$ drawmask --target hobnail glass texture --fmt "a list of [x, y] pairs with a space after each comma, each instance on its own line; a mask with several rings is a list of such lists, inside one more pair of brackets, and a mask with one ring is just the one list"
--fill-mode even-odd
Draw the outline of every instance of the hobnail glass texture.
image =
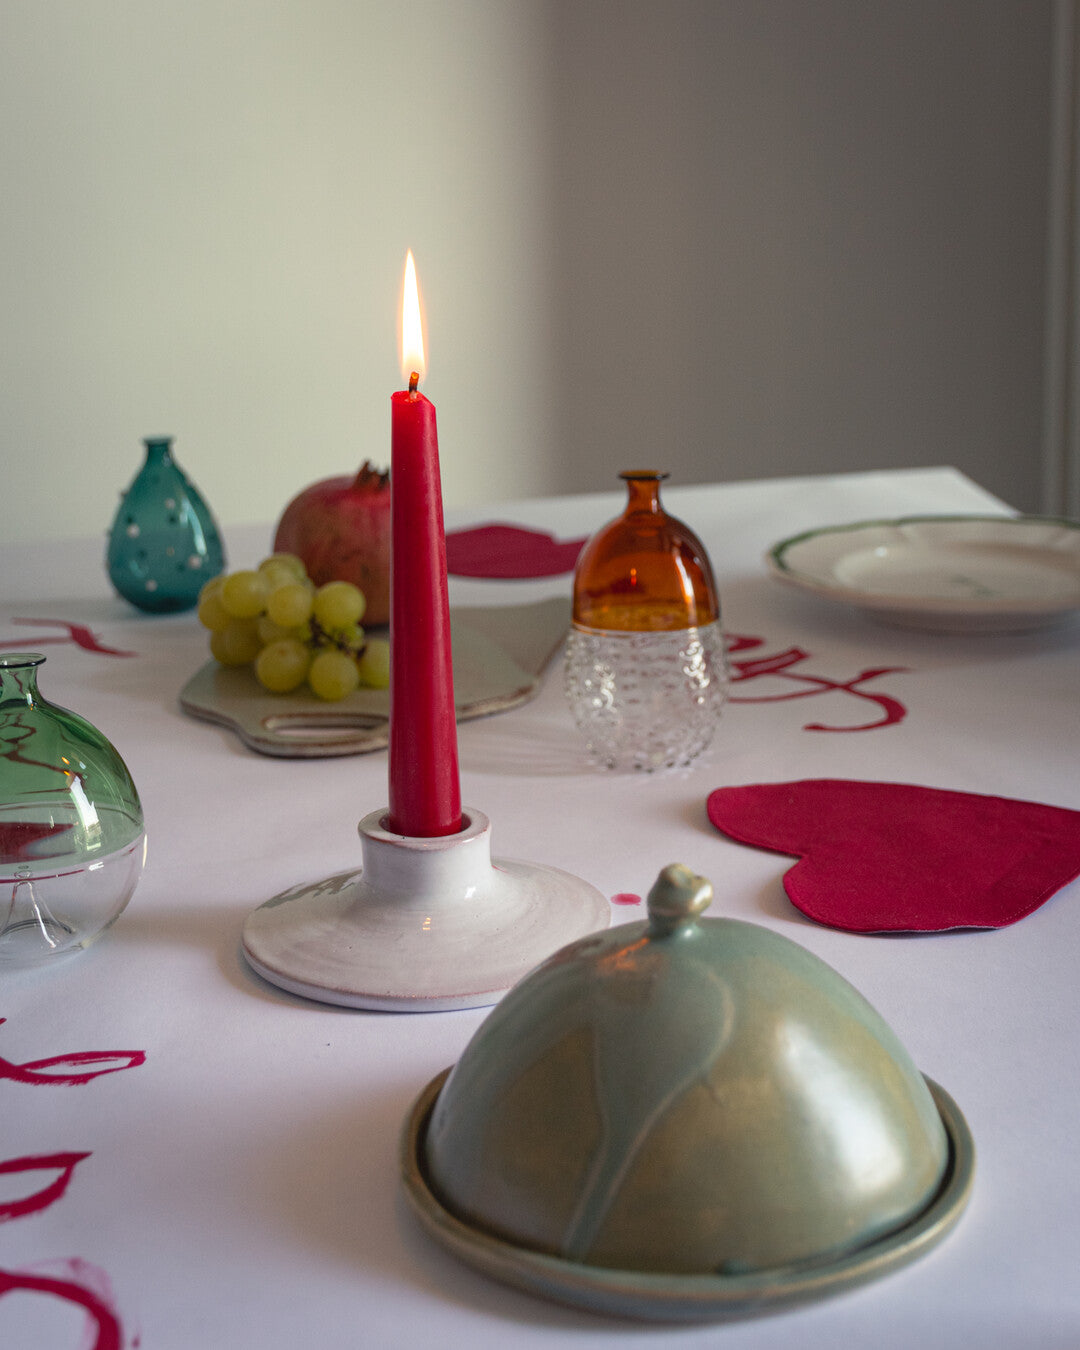
[[218, 527], [200, 492], [171, 457], [172, 438], [145, 439], [145, 462], [123, 496], [109, 535], [106, 569], [117, 592], [140, 609], [156, 613], [177, 612], [194, 607], [203, 584], [224, 570], [225, 558]]
[[566, 698], [592, 758], [604, 768], [648, 771], [687, 765], [710, 744], [726, 697], [729, 677], [715, 581], [704, 546], [687, 525], [667, 513], [660, 502], [661, 472], [646, 470], [622, 473], [629, 495], [625, 511], [595, 534], [582, 551], [575, 571], [573, 617], [564, 666]]
[[728, 679], [723, 635], [717, 622], [698, 628], [653, 632], [622, 632], [587, 630], [575, 624], [568, 638], [565, 668], [567, 697], [577, 725], [585, 737], [590, 756], [604, 768], [650, 771], [687, 765], [711, 743], [726, 694]]
[[119, 916], [133, 893], [146, 859], [143, 814], [137, 791], [123, 760], [107, 738], [80, 715], [46, 701], [37, 688], [37, 670], [46, 658], [32, 653], [0, 653], [0, 964], [32, 965], [83, 949]]

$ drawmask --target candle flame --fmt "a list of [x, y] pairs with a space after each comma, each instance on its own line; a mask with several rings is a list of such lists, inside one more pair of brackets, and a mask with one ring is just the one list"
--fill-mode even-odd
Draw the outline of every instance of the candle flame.
[[414, 259], [410, 249], [406, 258], [403, 289], [402, 316], [402, 339], [401, 352], [403, 377], [410, 383], [410, 387], [415, 387], [410, 381], [413, 374], [422, 379], [426, 372], [425, 355], [419, 294]]

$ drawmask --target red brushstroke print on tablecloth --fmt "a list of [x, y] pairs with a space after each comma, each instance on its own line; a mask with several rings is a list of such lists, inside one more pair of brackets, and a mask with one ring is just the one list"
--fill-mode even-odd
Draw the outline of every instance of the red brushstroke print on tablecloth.
[[28, 1269], [10, 1270], [0, 1269], [0, 1295], [21, 1291], [60, 1299], [81, 1308], [87, 1316], [87, 1338], [83, 1343], [84, 1350], [123, 1350], [123, 1334], [121, 1322], [106, 1293], [91, 1286], [96, 1284], [106, 1288], [108, 1283], [104, 1276], [87, 1262], [75, 1258], [66, 1264], [72, 1278], [62, 1278]]
[[[0, 1270], [0, 1297], [11, 1292], [34, 1293], [57, 1298], [82, 1308], [87, 1318], [84, 1350], [123, 1350], [123, 1327], [114, 1308], [108, 1279], [104, 1272], [77, 1257], [61, 1263], [63, 1278], [36, 1269]], [[65, 1195], [76, 1166], [92, 1154], [85, 1151], [29, 1155], [0, 1161], [0, 1223], [21, 1218], [48, 1209]], [[0, 1078], [26, 1085], [83, 1085], [98, 1077], [141, 1065], [146, 1060], [144, 1051], [87, 1051], [69, 1053], [18, 1064], [0, 1057]], [[25, 1179], [41, 1172], [46, 1180], [35, 1191], [4, 1200], [4, 1183], [10, 1178]], [[104, 1067], [71, 1071], [73, 1066], [90, 1064]], [[140, 1344], [137, 1336], [131, 1342], [132, 1350]]]
[[[145, 1062], [145, 1052], [136, 1050], [74, 1052], [16, 1064], [0, 1055], [0, 1081], [5, 1079], [23, 1084], [40, 1085], [83, 1085], [98, 1077], [140, 1066]], [[75, 1066], [92, 1064], [105, 1066], [89, 1070], [75, 1068]], [[7, 1020], [0, 1018], [0, 1025]]]
[[[35, 637], [32, 643], [33, 647], [58, 644], [74, 644], [85, 650], [117, 657], [134, 657], [137, 653], [113, 648], [101, 643], [93, 632], [85, 625], [61, 620], [44, 618], [13, 618], [12, 623], [66, 629], [67, 636], [50, 635]], [[25, 649], [28, 645], [26, 638], [0, 639], [0, 649]]]
[[[800, 688], [763, 696], [729, 695], [729, 703], [756, 703], [779, 702], [832, 693], [844, 693], [873, 704], [881, 710], [881, 717], [855, 725], [828, 725], [818, 722], [804, 724], [803, 730], [826, 732], [866, 731], [900, 723], [908, 712], [901, 702], [892, 696], [864, 689], [858, 686], [885, 675], [907, 672], [905, 667], [867, 668], [845, 682], [792, 669], [813, 656], [799, 647], [791, 647], [773, 655], [730, 661], [732, 687], [765, 677], [773, 676], [799, 684]], [[726, 634], [726, 642], [729, 658], [736, 652], [755, 650], [765, 645], [766, 640], [760, 637]]]
[[[0, 1223], [20, 1218], [46, 1209], [63, 1196], [71, 1180], [76, 1164], [90, 1156], [89, 1152], [60, 1152], [49, 1154], [23, 1157], [0, 1161]], [[51, 1179], [34, 1192], [15, 1199], [2, 1199], [6, 1178], [16, 1175], [32, 1174], [37, 1172], [46, 1173]]]

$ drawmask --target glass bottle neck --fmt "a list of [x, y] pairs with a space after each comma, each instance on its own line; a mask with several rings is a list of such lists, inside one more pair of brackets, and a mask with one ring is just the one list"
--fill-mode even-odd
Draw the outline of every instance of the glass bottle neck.
[[149, 438], [144, 441], [147, 463], [171, 463], [171, 452], [172, 438]]
[[21, 705], [32, 708], [41, 700], [36, 686], [37, 668], [45, 660], [39, 653], [2, 653], [0, 657], [0, 706]]
[[628, 495], [626, 514], [648, 513], [660, 515], [663, 510], [660, 500], [660, 484], [667, 474], [655, 471], [631, 471], [620, 474], [626, 484]]

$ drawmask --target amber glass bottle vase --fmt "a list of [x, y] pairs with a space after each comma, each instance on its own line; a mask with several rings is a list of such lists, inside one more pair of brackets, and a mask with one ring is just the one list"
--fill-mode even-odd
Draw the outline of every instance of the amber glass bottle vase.
[[579, 557], [574, 577], [573, 620], [565, 661], [565, 689], [570, 708], [594, 762], [605, 768], [649, 771], [688, 764], [710, 744], [726, 696], [728, 673], [716, 586], [704, 545], [685, 524], [668, 514], [660, 501], [660, 484], [667, 475], [653, 469], [622, 472], [629, 494], [624, 512], [591, 537]]

